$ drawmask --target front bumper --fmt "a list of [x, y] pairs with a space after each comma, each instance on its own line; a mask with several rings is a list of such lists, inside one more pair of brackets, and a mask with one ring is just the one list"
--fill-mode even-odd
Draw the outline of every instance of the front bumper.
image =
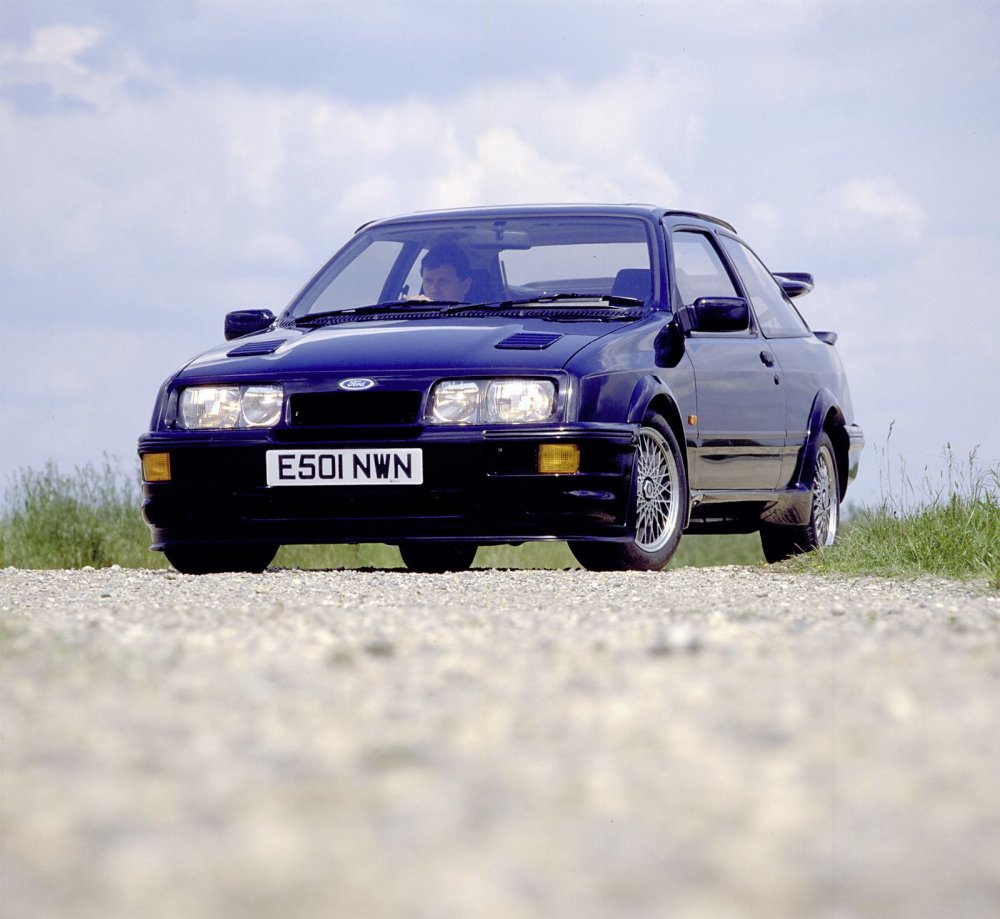
[[[209, 435], [184, 432], [153, 432], [139, 439], [139, 453], [170, 453], [171, 481], [143, 483], [143, 514], [152, 531], [152, 547], [159, 550], [171, 544], [218, 542], [326, 543], [397, 542], [412, 540], [465, 540], [485, 544], [547, 539], [629, 539], [630, 533], [627, 509], [638, 426], [578, 424], [526, 429], [424, 429], [409, 436], [364, 438], [282, 441], [280, 432], [226, 432]], [[296, 449], [421, 448], [425, 479], [422, 485], [267, 486], [265, 462], [266, 451], [292, 446]], [[572, 474], [539, 474], [538, 455], [540, 444], [575, 443], [580, 447], [580, 470]]]

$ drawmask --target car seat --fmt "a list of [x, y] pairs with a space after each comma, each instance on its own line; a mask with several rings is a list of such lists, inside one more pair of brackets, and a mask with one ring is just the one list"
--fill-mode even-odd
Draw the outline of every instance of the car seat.
[[644, 303], [651, 297], [651, 273], [649, 269], [633, 268], [626, 268], [618, 271], [612, 286], [611, 295], [632, 298]]

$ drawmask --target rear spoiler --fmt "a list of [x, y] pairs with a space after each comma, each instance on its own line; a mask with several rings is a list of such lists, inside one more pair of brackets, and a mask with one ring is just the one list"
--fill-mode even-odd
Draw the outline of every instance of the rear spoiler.
[[809, 273], [799, 272], [777, 272], [772, 275], [789, 298], [794, 298], [806, 294], [813, 290], [814, 284], [813, 276]]

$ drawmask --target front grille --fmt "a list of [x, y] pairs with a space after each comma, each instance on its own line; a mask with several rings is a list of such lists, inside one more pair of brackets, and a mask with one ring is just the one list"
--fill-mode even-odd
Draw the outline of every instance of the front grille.
[[420, 407], [422, 393], [409, 391], [385, 391], [381, 392], [326, 392], [293, 394], [290, 399], [291, 411], [291, 424], [295, 426], [324, 427], [415, 424]]

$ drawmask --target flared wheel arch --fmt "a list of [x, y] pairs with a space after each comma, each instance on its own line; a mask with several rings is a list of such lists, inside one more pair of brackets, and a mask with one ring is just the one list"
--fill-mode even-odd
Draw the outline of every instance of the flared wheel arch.
[[817, 393], [812, 407], [808, 429], [810, 434], [795, 481], [800, 484], [811, 488], [815, 475], [821, 435], [825, 433], [832, 443], [837, 467], [839, 489], [842, 501], [847, 490], [849, 479], [849, 436], [847, 432], [847, 421], [843, 411], [832, 394], [824, 389]]

